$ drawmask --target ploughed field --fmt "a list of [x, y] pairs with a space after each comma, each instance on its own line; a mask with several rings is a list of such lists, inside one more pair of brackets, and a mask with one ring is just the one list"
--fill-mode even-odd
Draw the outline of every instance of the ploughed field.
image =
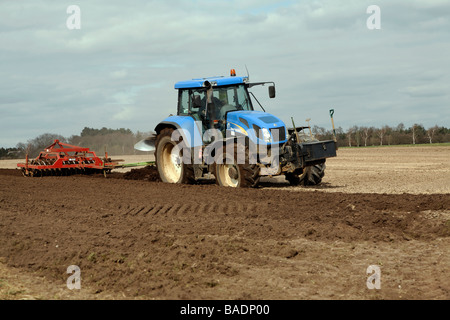
[[[0, 161], [0, 233], [0, 299], [291, 299], [450, 299], [450, 146], [418, 146], [414, 147], [353, 148], [339, 149], [337, 158], [329, 159], [323, 184], [316, 187], [291, 187], [281, 178], [264, 178], [258, 189], [232, 189], [219, 187], [212, 181], [202, 181], [196, 185], [171, 185], [160, 182], [154, 168], [148, 167], [124, 172], [118, 170], [109, 175], [27, 178], [14, 168], [17, 161]], [[77, 265], [81, 272], [81, 290], [69, 290], [67, 267]], [[368, 266], [377, 266], [379, 282], [370, 281], [376, 273], [367, 273]]]

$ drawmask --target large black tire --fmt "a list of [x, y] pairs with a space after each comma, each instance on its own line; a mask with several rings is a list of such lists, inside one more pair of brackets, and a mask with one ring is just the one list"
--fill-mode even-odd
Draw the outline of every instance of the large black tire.
[[291, 173], [286, 173], [285, 178], [291, 185], [296, 186], [300, 185], [307, 186], [312, 186], [319, 185], [322, 181], [322, 180], [325, 175], [325, 170], [326, 166], [324, 162], [323, 164], [318, 164], [313, 166], [309, 166], [304, 169], [302, 174], [298, 175]]
[[[214, 174], [216, 178], [216, 183], [221, 186], [239, 188], [255, 188], [258, 186], [260, 179], [260, 166], [256, 164], [250, 164], [249, 148], [245, 146], [245, 163], [239, 164], [237, 160], [238, 158], [237, 153], [239, 149], [235, 143], [234, 150], [234, 158], [226, 154], [226, 148], [224, 145], [216, 154], [214, 166]], [[223, 161], [218, 161], [220, 159]]]
[[[318, 164], [313, 166], [309, 166], [303, 169], [303, 172], [299, 175], [292, 173], [286, 173], [285, 178], [291, 185], [295, 186], [299, 185], [308, 186], [314, 186], [320, 184], [322, 180], [325, 175], [325, 171], [326, 167], [325, 162], [322, 164]], [[303, 131], [299, 133], [300, 142], [310, 142], [319, 141], [315, 137]]]
[[192, 164], [187, 164], [183, 163], [182, 158], [172, 153], [172, 151], [179, 142], [172, 141], [172, 135], [175, 129], [169, 128], [165, 128], [160, 131], [156, 138], [155, 145], [155, 159], [157, 170], [162, 181], [168, 183], [177, 183], [182, 184], [193, 183], [196, 181], [193, 166]]

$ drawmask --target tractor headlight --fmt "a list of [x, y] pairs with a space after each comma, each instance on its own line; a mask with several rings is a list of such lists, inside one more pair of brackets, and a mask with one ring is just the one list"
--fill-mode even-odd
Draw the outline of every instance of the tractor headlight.
[[263, 140], [268, 143], [271, 143], [272, 141], [272, 139], [270, 131], [266, 128], [262, 128]]

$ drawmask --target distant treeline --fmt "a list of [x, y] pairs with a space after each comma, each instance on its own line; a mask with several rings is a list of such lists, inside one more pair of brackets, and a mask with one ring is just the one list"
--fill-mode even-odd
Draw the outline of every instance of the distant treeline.
[[18, 158], [19, 155], [21, 155], [21, 153], [19, 149], [15, 148], [5, 148], [1, 147], [0, 150], [0, 159], [14, 159]]
[[[27, 153], [31, 157], [35, 157], [45, 148], [53, 143], [55, 139], [68, 144], [89, 148], [100, 156], [104, 155], [105, 151], [112, 156], [140, 154], [147, 154], [143, 152], [134, 149], [134, 144], [152, 134], [149, 132], [140, 132], [134, 133], [129, 129], [122, 128], [118, 129], [103, 128], [97, 129], [85, 127], [79, 135], [74, 135], [68, 138], [62, 136], [58, 134], [45, 133], [33, 139], [29, 140], [25, 143], [21, 142], [17, 144], [15, 148], [0, 148], [0, 159], [15, 159], [24, 158]], [[450, 128], [436, 126], [426, 129], [423, 125], [417, 124], [407, 128], [401, 123], [395, 127], [385, 126], [380, 128], [370, 127], [363, 127], [353, 126], [345, 131], [340, 127], [336, 129], [336, 138], [340, 147], [348, 146], [353, 147], [410, 144], [425, 144], [450, 142]], [[311, 133], [320, 140], [329, 140], [333, 139], [333, 131], [314, 125], [311, 129]]]
[[[427, 129], [422, 124], [416, 124], [407, 128], [402, 122], [395, 127], [385, 126], [380, 128], [370, 127], [363, 127], [353, 126], [345, 131], [340, 127], [336, 129], [336, 138], [340, 147], [348, 146], [351, 147], [378, 146], [389, 145], [420, 144], [426, 144], [450, 142], [450, 128], [442, 127], [436, 125]], [[317, 126], [313, 126], [311, 132], [320, 140], [324, 140], [333, 139], [333, 131]]]
[[134, 149], [134, 144], [150, 135], [150, 133], [140, 132], [134, 133], [129, 129], [122, 128], [118, 129], [103, 128], [97, 129], [85, 127], [79, 135], [73, 135], [68, 138], [58, 134], [45, 133], [33, 139], [29, 140], [25, 143], [21, 142], [17, 144], [15, 148], [4, 149], [0, 148], [0, 159], [14, 159], [23, 158], [28, 153], [29, 157], [33, 158], [38, 156], [40, 152], [52, 144], [55, 140], [72, 145], [88, 148], [99, 156], [103, 156], [107, 152], [110, 156], [141, 154], [146, 154], [145, 152], [141, 152]]

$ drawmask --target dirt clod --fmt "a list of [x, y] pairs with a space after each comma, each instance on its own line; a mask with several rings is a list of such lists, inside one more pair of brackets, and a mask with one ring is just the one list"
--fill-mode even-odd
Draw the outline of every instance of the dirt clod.
[[131, 180], [138, 180], [157, 181], [161, 181], [156, 166], [145, 166], [147, 167], [137, 169], [133, 169], [123, 174], [124, 179]]

